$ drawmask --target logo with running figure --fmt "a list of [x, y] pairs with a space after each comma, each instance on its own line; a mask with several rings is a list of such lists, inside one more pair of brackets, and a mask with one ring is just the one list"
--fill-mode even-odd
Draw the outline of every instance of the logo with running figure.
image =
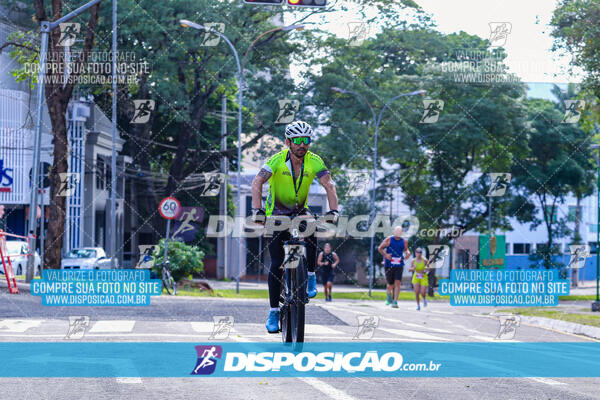
[[429, 256], [428, 260], [429, 268], [433, 269], [437, 269], [443, 267], [446, 258], [449, 254], [449, 247], [446, 245], [428, 245]]
[[80, 176], [79, 173], [59, 173], [60, 182], [60, 186], [58, 191], [56, 195], [60, 197], [69, 197], [73, 195], [80, 180]]
[[443, 109], [444, 105], [444, 100], [423, 100], [423, 105], [424, 109], [422, 117], [419, 123], [435, 123], [438, 121], [440, 114]]
[[357, 329], [356, 333], [352, 339], [367, 340], [372, 338], [377, 327], [379, 323], [379, 316], [369, 315], [357, 315]]
[[293, 122], [295, 118], [295, 115], [299, 108], [300, 102], [297, 100], [282, 99], [284, 100], [278, 100], [279, 112], [275, 124], [287, 124]]
[[[221, 36], [213, 32], [209, 31], [205, 31], [204, 37], [202, 42], [201, 42], [200, 46], [211, 47], [217, 46], [219, 44]], [[215, 31], [220, 33], [224, 33], [225, 29], [225, 24], [216, 22], [208, 22], [203, 25], [210, 30]]]
[[79, 339], [83, 338], [90, 324], [90, 316], [69, 316], [69, 328], [67, 333], [64, 339]]
[[590, 257], [591, 253], [590, 245], [584, 244], [574, 244], [570, 246], [570, 255], [571, 255], [569, 263], [566, 268], [570, 268], [577, 269], [585, 267], [586, 258]]
[[348, 38], [350, 46], [360, 46], [367, 37], [369, 33], [369, 27], [365, 22], [359, 21], [357, 22], [349, 22], [348, 24], [349, 34]]
[[568, 123], [570, 124], [578, 122], [581, 116], [581, 113], [585, 107], [585, 100], [565, 100], [565, 114], [561, 122], [562, 123]]
[[515, 338], [516, 328], [520, 326], [521, 317], [517, 315], [507, 314], [498, 315], [500, 325], [498, 333], [494, 339], [499, 340], [511, 340]]
[[133, 117], [129, 123], [136, 124], [141, 124], [146, 123], [149, 121], [151, 114], [155, 107], [155, 101], [147, 99], [143, 99], [139, 100], [133, 100], [134, 106], [135, 111]]
[[511, 180], [512, 175], [509, 173], [489, 173], [491, 182], [490, 188], [487, 194], [488, 197], [499, 197], [504, 195], [506, 191]]
[[215, 340], [219, 340], [228, 339], [230, 332], [233, 328], [234, 324], [234, 316], [213, 316], [214, 325], [213, 330], [208, 339]]
[[512, 24], [508, 22], [489, 22], [490, 32], [490, 37], [491, 47], [499, 47], [505, 45], [508, 37], [512, 30]]
[[80, 32], [80, 23], [60, 23], [59, 25], [60, 33], [60, 37], [58, 43], [59, 46], [69, 47], [73, 45], [76, 39], [77, 34]]
[[213, 374], [216, 368], [218, 358], [221, 359], [223, 353], [221, 346], [202, 345], [200, 346], [195, 346], [198, 357], [196, 365], [191, 375], [208, 375]]

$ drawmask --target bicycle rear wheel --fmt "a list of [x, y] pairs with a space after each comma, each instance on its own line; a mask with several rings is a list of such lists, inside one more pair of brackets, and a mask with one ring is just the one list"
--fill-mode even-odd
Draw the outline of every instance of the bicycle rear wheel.
[[168, 268], [163, 267], [162, 272], [162, 278], [163, 286], [169, 295], [176, 295], [177, 293], [176, 288], [176, 284]]
[[284, 343], [288, 343], [292, 342], [291, 328], [290, 317], [290, 306], [286, 299], [286, 290], [287, 272], [284, 271], [283, 277], [283, 281], [281, 285], [280, 306], [280, 329], [282, 333], [282, 340]]

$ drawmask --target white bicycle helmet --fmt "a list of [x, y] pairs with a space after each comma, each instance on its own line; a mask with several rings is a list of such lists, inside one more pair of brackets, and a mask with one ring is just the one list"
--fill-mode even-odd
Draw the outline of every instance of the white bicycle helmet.
[[313, 130], [309, 124], [303, 121], [299, 120], [286, 125], [285, 133], [285, 137], [289, 139], [289, 138], [300, 137], [312, 137]]

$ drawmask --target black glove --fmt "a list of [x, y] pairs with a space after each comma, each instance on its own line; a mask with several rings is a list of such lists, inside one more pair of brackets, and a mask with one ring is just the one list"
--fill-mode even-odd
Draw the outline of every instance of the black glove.
[[325, 214], [326, 218], [326, 221], [331, 222], [335, 224], [338, 222], [339, 216], [339, 212], [336, 210], [330, 210]]
[[256, 224], [264, 224], [266, 219], [266, 214], [265, 209], [262, 208], [258, 209], [252, 209], [252, 221]]

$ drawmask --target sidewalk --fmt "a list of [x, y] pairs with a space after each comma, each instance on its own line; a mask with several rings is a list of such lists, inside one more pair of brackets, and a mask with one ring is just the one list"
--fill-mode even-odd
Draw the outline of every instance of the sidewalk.
[[[198, 281], [207, 282], [213, 289], [218, 290], [229, 289], [236, 290], [236, 281], [225, 281], [209, 279], [194, 279], [194, 281]], [[334, 284], [333, 288], [333, 292], [342, 292], [346, 293], [351, 292], [363, 292], [368, 291], [368, 287], [364, 287], [352, 285], [338, 284]], [[240, 289], [256, 290], [258, 289], [267, 290], [268, 288], [266, 280], [261, 280], [261, 282], [252, 281], [254, 282], [240, 281], [239, 286]], [[385, 289], [379, 289], [373, 288], [372, 292], [385, 292]], [[410, 291], [410, 287], [404, 287], [401, 289]], [[318, 286], [321, 291], [322, 287], [319, 282]]]

